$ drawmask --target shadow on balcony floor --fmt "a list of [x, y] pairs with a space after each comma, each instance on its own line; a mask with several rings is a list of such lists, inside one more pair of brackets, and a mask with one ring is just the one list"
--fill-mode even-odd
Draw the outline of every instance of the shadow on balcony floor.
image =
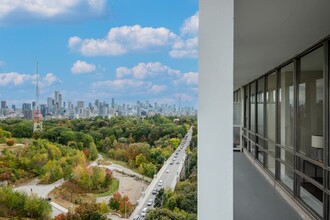
[[303, 219], [299, 215], [286, 201], [270, 183], [265, 178], [242, 152], [234, 152], [234, 220], [278, 220], [282, 219], [295, 220], [299, 220]]

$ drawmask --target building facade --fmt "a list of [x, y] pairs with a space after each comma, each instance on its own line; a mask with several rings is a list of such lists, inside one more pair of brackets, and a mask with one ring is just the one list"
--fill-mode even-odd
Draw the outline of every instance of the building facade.
[[[243, 116], [241, 134], [242, 146], [247, 153], [269, 176], [273, 180], [305, 211], [312, 217], [316, 219], [329, 219], [330, 213], [330, 170], [329, 121], [330, 115], [329, 104], [330, 100], [329, 87], [329, 74], [330, 65], [329, 54], [330, 36], [323, 39], [292, 58], [285, 61], [280, 65], [275, 67], [263, 75], [255, 79], [234, 92], [234, 102], [239, 100], [242, 105], [241, 112]], [[234, 139], [237, 134], [234, 129]], [[241, 113], [234, 111], [234, 115]]]

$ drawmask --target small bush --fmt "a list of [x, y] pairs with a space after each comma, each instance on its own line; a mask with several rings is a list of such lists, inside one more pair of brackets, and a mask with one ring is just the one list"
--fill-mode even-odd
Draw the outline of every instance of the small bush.
[[13, 146], [15, 144], [15, 140], [11, 139], [7, 139], [6, 142], [7, 145], [9, 146]]

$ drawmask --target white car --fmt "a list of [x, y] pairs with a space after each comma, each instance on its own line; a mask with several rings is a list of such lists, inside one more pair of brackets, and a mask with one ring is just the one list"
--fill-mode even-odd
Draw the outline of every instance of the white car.
[[153, 203], [153, 199], [149, 199], [147, 203], [148, 206], [151, 206]]
[[137, 216], [133, 217], [133, 220], [140, 220], [140, 216], [139, 215], [135, 215]]
[[141, 216], [144, 217], [146, 216], [147, 210], [148, 208], [147, 207], [143, 209], [141, 213]]
[[163, 180], [160, 180], [158, 184], [160, 186], [164, 185], [163, 184]]
[[167, 171], [166, 169], [166, 173], [169, 173], [170, 172], [169, 168]]

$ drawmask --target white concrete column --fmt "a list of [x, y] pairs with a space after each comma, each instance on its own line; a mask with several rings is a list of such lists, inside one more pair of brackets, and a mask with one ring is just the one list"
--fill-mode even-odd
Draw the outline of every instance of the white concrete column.
[[213, 219], [224, 219], [229, 220], [233, 219], [233, 39], [233, 18], [234, 4], [233, 0], [200, 0], [199, 23], [200, 21], [199, 54], [199, 106], [198, 121], [199, 125], [198, 148], [198, 219], [204, 220]]

